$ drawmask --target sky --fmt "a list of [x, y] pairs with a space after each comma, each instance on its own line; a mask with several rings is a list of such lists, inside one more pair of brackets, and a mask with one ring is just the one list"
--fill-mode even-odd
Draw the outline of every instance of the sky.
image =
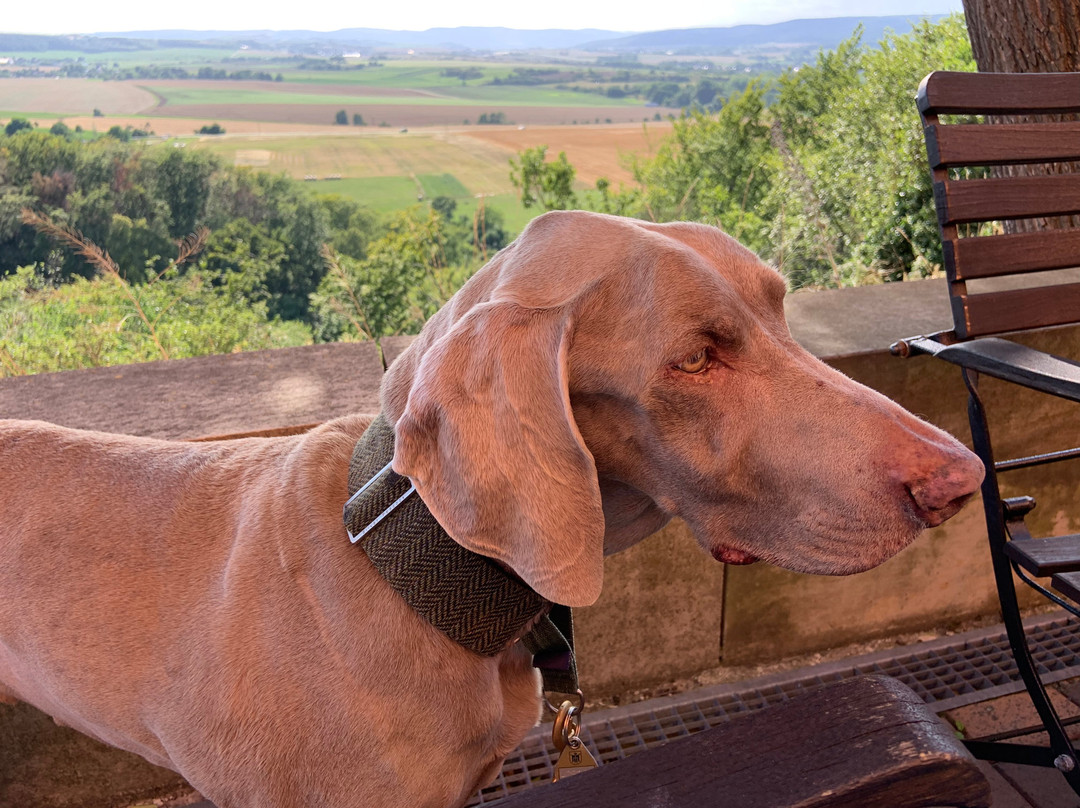
[[303, 2], [222, 2], [218, 0], [115, 0], [98, 4], [83, 0], [5, 0], [0, 20], [0, 31], [8, 33], [60, 34], [169, 29], [213, 30], [300, 29], [323, 31], [362, 27], [398, 30], [424, 30], [437, 27], [492, 26], [526, 29], [571, 29], [594, 28], [631, 32], [680, 28], [772, 23], [801, 18], [940, 14], [963, 10], [961, 0], [712, 0], [670, 0], [650, 3], [621, 0], [546, 0], [541, 4], [518, 0], [412, 0], [393, 2], [310, 0]]

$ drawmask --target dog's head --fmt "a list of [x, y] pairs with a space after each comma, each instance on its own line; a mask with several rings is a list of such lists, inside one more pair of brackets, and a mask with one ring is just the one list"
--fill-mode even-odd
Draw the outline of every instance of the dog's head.
[[783, 314], [784, 280], [734, 240], [712, 227], [682, 223], [660, 225], [584, 212], [558, 212], [539, 217], [463, 287], [388, 371], [383, 388], [383, 407], [396, 429], [395, 471], [411, 477], [424, 501], [449, 534], [465, 547], [503, 562], [541, 595], [567, 605], [589, 605], [601, 592], [603, 554], [627, 547], [678, 515], [688, 523], [701, 545], [722, 561], [740, 564], [761, 559], [798, 571], [841, 575], [870, 568], [901, 550], [925, 528], [951, 517], [977, 488], [983, 474], [979, 460], [954, 439], [817, 360], [793, 342]]

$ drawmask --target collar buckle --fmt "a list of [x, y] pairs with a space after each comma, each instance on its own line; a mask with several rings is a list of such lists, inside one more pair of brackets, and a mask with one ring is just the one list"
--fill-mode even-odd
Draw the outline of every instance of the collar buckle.
[[355, 492], [346, 502], [343, 508], [343, 513], [346, 518], [346, 531], [351, 543], [355, 544], [363, 538], [417, 490], [410, 480], [409, 488], [361, 530], [355, 535], [348, 526], [348, 514], [351, 504], [373, 485], [389, 478], [389, 475], [394, 474], [391, 461]]

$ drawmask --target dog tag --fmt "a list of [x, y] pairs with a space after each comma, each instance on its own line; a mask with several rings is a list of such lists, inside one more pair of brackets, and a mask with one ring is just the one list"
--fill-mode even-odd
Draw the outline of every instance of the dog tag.
[[[595, 768], [597, 763], [579, 737], [580, 717], [580, 707], [574, 707], [570, 701], [564, 701], [558, 711], [553, 723], [552, 742], [560, 754], [554, 769], [553, 782], [557, 782], [563, 777], [567, 777], [587, 769]], [[582, 696], [581, 702], [583, 707], [584, 700]]]
[[564, 777], [568, 777], [579, 773], [585, 770], [597, 767], [597, 763], [580, 738], [573, 736], [562, 751], [554, 769], [553, 782], [557, 782]]

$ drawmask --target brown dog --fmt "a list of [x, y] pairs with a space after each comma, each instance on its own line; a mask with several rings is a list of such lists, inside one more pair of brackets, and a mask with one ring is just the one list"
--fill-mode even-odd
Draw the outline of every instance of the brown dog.
[[[186, 444], [70, 430], [38, 422], [0, 422], [0, 696], [28, 701], [72, 727], [177, 771], [221, 808], [323, 806], [454, 806], [484, 784], [539, 716], [538, 680], [519, 642], [488, 659], [461, 648], [414, 613], [347, 539], [341, 519], [350, 453], [369, 419], [353, 415], [296, 437]], [[733, 240], [713, 228], [692, 224], [655, 224], [572, 211], [541, 216], [473, 278], [431, 321], [384, 377], [383, 410], [396, 432], [395, 470], [412, 478], [426, 505], [458, 543], [502, 562], [540, 594], [561, 604], [588, 605], [601, 593], [603, 554], [625, 549], [679, 515], [716, 559], [737, 564], [759, 559], [800, 571], [844, 575], [877, 565], [956, 512], [982, 480], [980, 462], [951, 437], [819, 362], [793, 342], [783, 316], [784, 281]]]

